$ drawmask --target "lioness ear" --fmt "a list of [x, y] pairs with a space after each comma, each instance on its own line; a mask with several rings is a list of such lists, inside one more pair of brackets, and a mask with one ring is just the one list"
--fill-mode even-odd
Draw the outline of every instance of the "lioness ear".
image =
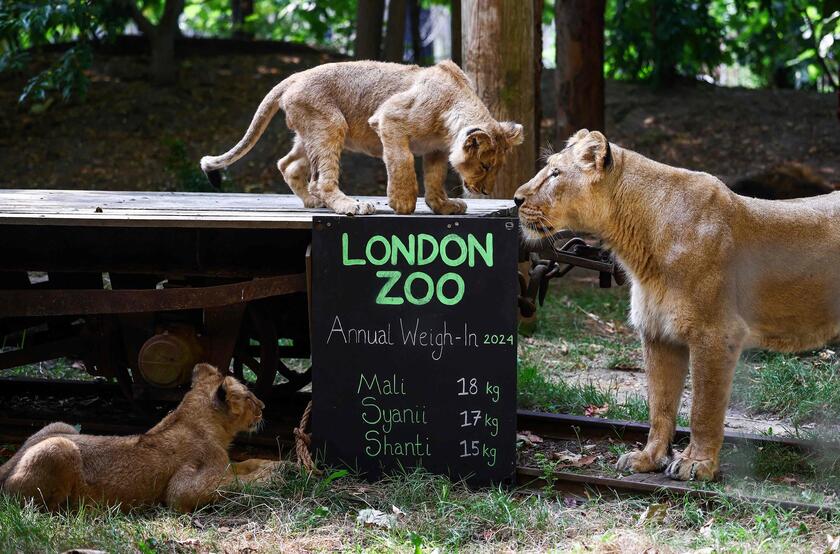
[[586, 137], [589, 133], [588, 129], [581, 129], [573, 135], [568, 138], [566, 142], [566, 147], [570, 147], [581, 140]]
[[506, 139], [509, 145], [514, 146], [521, 145], [524, 141], [523, 125], [513, 122], [506, 121], [501, 123], [501, 126], [505, 134]]
[[[612, 157], [609, 143], [604, 135], [597, 131], [593, 131], [571, 144], [574, 157], [576, 164], [582, 169], [586, 171], [592, 171], [603, 172], [612, 163]], [[572, 138], [578, 138], [582, 131], [580, 131]]]
[[194, 387], [196, 383], [208, 377], [215, 376], [213, 377], [221, 376], [217, 368], [209, 364], [205, 363], [200, 363], [195, 365], [193, 370], [192, 377], [192, 384]]
[[217, 387], [216, 394], [216, 399], [222, 406], [226, 405], [227, 397], [227, 392], [225, 388], [223, 383]]
[[483, 129], [475, 127], [467, 130], [463, 145], [464, 149], [471, 152], [476, 152], [478, 149], [481, 142], [490, 140], [490, 136]]

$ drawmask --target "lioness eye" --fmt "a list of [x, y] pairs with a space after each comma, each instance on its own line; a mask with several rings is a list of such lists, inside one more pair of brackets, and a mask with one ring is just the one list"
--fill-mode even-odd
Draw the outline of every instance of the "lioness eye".
[[550, 174], [551, 177], [558, 177], [560, 174], [561, 173], [559, 169], [553, 169]]
[[491, 166], [488, 164], [481, 164], [481, 167], [484, 172], [489, 171]]

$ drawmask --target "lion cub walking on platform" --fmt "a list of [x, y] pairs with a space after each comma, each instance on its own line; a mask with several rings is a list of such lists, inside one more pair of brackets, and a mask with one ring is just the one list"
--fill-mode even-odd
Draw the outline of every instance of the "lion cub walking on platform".
[[266, 478], [280, 462], [254, 459], [236, 463], [229, 462], [227, 450], [237, 432], [253, 429], [261, 422], [263, 403], [235, 378], [222, 375], [215, 367], [201, 363], [194, 368], [192, 387], [177, 408], [147, 433], [133, 436], [101, 436], [83, 435], [66, 423], [51, 423], [29, 438], [15, 455], [0, 468], [0, 489], [44, 505], [48, 509], [53, 510], [67, 503], [98, 502], [127, 507], [163, 503], [179, 511], [190, 511], [218, 499], [217, 489], [237, 481], [250, 482]]
[[418, 187], [414, 167], [414, 154], [423, 156], [425, 201], [436, 214], [458, 214], [466, 211], [463, 200], [449, 199], [444, 188], [448, 160], [461, 177], [465, 187], [472, 192], [486, 194], [492, 190], [498, 169], [512, 146], [523, 143], [522, 125], [496, 121], [473, 90], [465, 74], [449, 60], [428, 68], [370, 61], [325, 64], [293, 75], [274, 87], [261, 102], [245, 135], [230, 151], [219, 156], [204, 156], [200, 166], [214, 185], [220, 182], [219, 170], [232, 164], [251, 150], [279, 108], [284, 110], [288, 127], [296, 133], [292, 150], [276, 164], [286, 182], [307, 207], [326, 206], [341, 214], [369, 214], [375, 211], [374, 205], [347, 197], [338, 187], [340, 155], [343, 149], [383, 158], [387, 167], [389, 204], [396, 213], [409, 214], [415, 210]]

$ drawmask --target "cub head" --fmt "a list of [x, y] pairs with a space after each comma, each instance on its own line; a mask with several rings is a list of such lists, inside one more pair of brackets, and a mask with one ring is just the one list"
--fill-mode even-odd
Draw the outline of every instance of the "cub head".
[[464, 187], [472, 193], [481, 194], [490, 194], [494, 187], [498, 170], [512, 147], [522, 144], [524, 138], [522, 125], [511, 122], [502, 122], [491, 125], [479, 127], [467, 127], [461, 130], [452, 146], [449, 158], [451, 164], [461, 177]]
[[249, 389], [234, 377], [222, 374], [217, 368], [209, 364], [202, 363], [196, 365], [193, 370], [191, 393], [197, 395], [210, 412], [209, 417], [221, 425], [228, 431], [234, 434], [241, 431], [256, 430], [262, 422], [262, 412], [264, 405]]
[[547, 165], [533, 178], [518, 189], [513, 198], [519, 209], [519, 216], [525, 238], [536, 239], [549, 236], [560, 230], [569, 229], [589, 231], [592, 224], [598, 221], [605, 211], [607, 199], [604, 182], [613, 168], [612, 150], [605, 136], [597, 131], [590, 132], [584, 129], [579, 131], [569, 139], [565, 148], [547, 159]]

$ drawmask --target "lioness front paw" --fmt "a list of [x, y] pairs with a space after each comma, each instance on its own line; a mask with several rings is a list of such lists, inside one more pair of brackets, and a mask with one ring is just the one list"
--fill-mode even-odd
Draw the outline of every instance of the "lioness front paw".
[[404, 215], [411, 214], [415, 211], [417, 198], [413, 195], [406, 195], [404, 196], [400, 196], [389, 198], [389, 206], [393, 209], [395, 213]]
[[654, 459], [643, 450], [637, 450], [621, 455], [615, 467], [620, 471], [639, 473], [656, 472], [661, 471], [668, 465], [671, 459], [665, 455]]
[[718, 469], [718, 463], [716, 459], [699, 460], [683, 456], [674, 460], [666, 469], [665, 474], [670, 478], [685, 481], [712, 481], [717, 477]]
[[434, 213], [444, 215], [462, 214], [466, 212], [467, 208], [466, 202], [460, 199], [449, 199], [442, 201], [426, 201]]

